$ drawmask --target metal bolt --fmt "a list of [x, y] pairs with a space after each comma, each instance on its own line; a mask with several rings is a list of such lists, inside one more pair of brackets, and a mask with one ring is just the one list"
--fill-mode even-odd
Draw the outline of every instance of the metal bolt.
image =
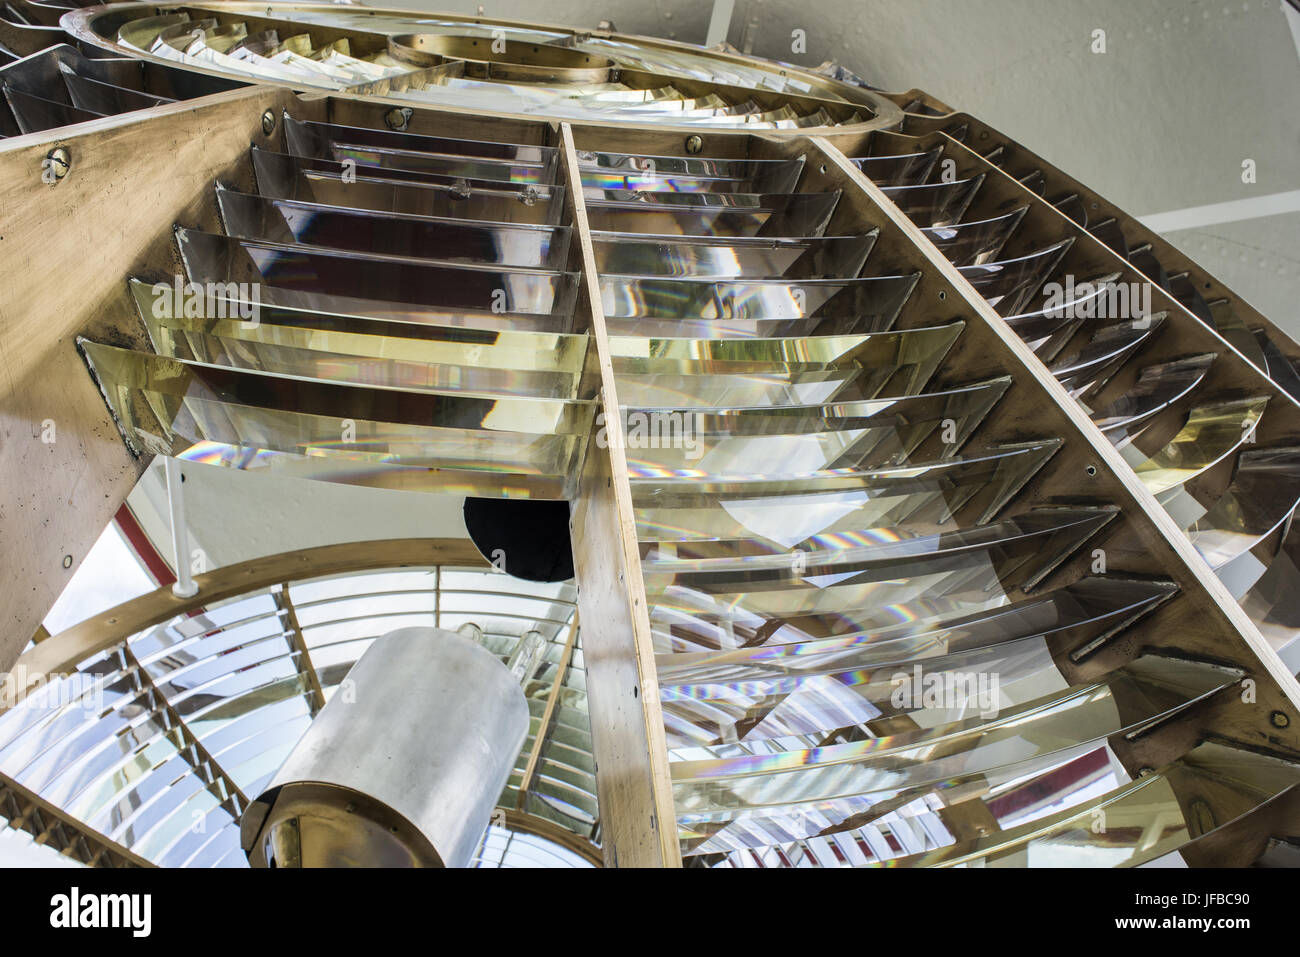
[[62, 560], [62, 564], [63, 568], [67, 569], [72, 567], [73, 561], [73, 557], [70, 555], [65, 555]]
[[67, 148], [60, 146], [52, 149], [48, 152], [42, 166], [42, 180], [52, 185], [64, 179], [70, 170], [71, 160], [70, 154]]
[[685, 142], [685, 149], [688, 154], [693, 155], [699, 154], [703, 148], [703, 142], [702, 137], [696, 134], [688, 137]]
[[262, 114], [261, 123], [264, 134], [269, 135], [274, 131], [276, 123], [275, 115], [271, 110], [267, 110]]
[[1270, 715], [1270, 721], [1274, 727], [1281, 729], [1289, 727], [1290, 721], [1289, 716], [1283, 712], [1274, 710]]
[[386, 113], [384, 118], [387, 126], [392, 130], [401, 132], [405, 130], [413, 113], [412, 108], [393, 108]]

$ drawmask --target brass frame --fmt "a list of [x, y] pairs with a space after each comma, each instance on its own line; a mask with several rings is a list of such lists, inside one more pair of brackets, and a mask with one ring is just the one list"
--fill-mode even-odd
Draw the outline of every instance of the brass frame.
[[[892, 126], [901, 120], [902, 112], [893, 101], [873, 90], [835, 81], [821, 74], [787, 64], [779, 64], [779, 72], [797, 77], [816, 91], [828, 94], [832, 91], [844, 97], [846, 106], [865, 106], [876, 115], [868, 122], [845, 127], [859, 131]], [[678, 41], [627, 35], [601, 30], [582, 31], [543, 22], [521, 21], [500, 18], [439, 14], [440, 19], [481, 27], [529, 28], [553, 31], [574, 38], [600, 38], [633, 43], [649, 49], [663, 49], [701, 56], [700, 47]], [[82, 43], [149, 62], [171, 65], [175, 63], [107, 41], [92, 27], [96, 17], [107, 14], [114, 16], [159, 8], [155, 2], [112, 3], [109, 7], [75, 9], [61, 19], [63, 31]], [[245, 0], [211, 0], [192, 4], [218, 13], [242, 14], [244, 19], [273, 18], [273, 9]], [[797, 100], [817, 101], [825, 105], [834, 105], [834, 101], [825, 97], [758, 90], [746, 90], [758, 103]], [[722, 63], [747, 65], [751, 68], [772, 69], [771, 62], [717, 49], [703, 52]], [[450, 113], [482, 114], [478, 111], [441, 106], [435, 102], [416, 104], [408, 100], [370, 96], [374, 102], [434, 109]], [[412, 16], [412, 10], [366, 6], [365, 12], [380, 15]], [[338, 14], [339, 7], [327, 4], [300, 4], [294, 8]], [[494, 112], [493, 116], [536, 121], [536, 115]], [[312, 29], [324, 36], [337, 33], [340, 38], [347, 32], [313, 24]], [[229, 79], [228, 74], [195, 65], [193, 72]], [[621, 124], [631, 128], [662, 129], [665, 124]], [[288, 87], [292, 84], [268, 81], [259, 85]], [[646, 73], [642, 76], [652, 85], [658, 75]], [[725, 88], [718, 84], [700, 84], [699, 88]], [[806, 133], [827, 128], [809, 128], [797, 132]], [[691, 83], [682, 77], [679, 83], [689, 87]]]
[[[21, 211], [0, 246], [0, 274], [17, 278], [9, 302], [21, 303], [21, 314], [0, 311], [0, 336], [19, 347], [6, 353], [6, 415], [36, 421], [65, 418], [77, 442], [0, 451], [0, 470], [29, 508], [0, 550], [9, 579], [37, 585], [14, 604], [0, 651], [0, 665], [25, 644], [70, 571], [57, 571], [62, 555], [84, 551], [130, 489], [144, 464], [130, 457], [70, 342], [76, 334], [141, 341], [120, 278], [170, 261], [170, 220], [200, 221], [211, 213], [207, 192], [214, 178], [235, 178], [247, 143], [267, 143], [262, 114], [288, 108], [341, 122], [379, 123], [392, 99], [294, 94], [266, 85], [0, 143], [0, 205]], [[1018, 386], [993, 415], [1005, 434], [1057, 429], [1067, 445], [1027, 488], [1043, 499], [1065, 496], [1077, 484], [1124, 507], [1126, 522], [1105, 543], [1133, 571], [1169, 575], [1185, 596], [1155, 612], [1142, 645], [1110, 645], [1079, 661], [1054, 648], [1061, 671], [1069, 680], [1086, 680], [1149, 648], [1177, 651], [1239, 668], [1259, 684], [1258, 711], [1225, 699], [1193, 721], [1179, 719], [1122, 745], [1124, 763], [1135, 773], [1191, 739], [1215, 735], [1249, 748], [1300, 757], [1300, 686], [1278, 663], [1254, 625], [1173, 522], [1060, 384], [907, 217], [835, 147], [903, 119], [897, 105], [854, 127], [765, 133], [652, 125], [545, 124], [521, 114], [481, 115], [420, 105], [411, 130], [436, 122], [471, 139], [488, 132], [561, 145], [566, 183], [579, 182], [576, 150], [598, 140], [603, 149], [680, 155], [685, 132], [697, 133], [708, 156], [767, 158], [808, 157], [807, 186], [844, 190], [836, 221], [877, 227], [895, 262], [923, 274], [899, 325], [916, 325], [943, 300], [945, 312], [968, 320], [968, 335], [952, 359], [966, 377], [1014, 369]], [[600, 798], [604, 857], [610, 865], [676, 866], [680, 864], [663, 726], [625, 455], [617, 443], [603, 449], [591, 436], [570, 523], [578, 577]], [[197, 576], [201, 603], [296, 579], [396, 565], [485, 565], [467, 540], [410, 540], [339, 545], [258, 559]], [[194, 605], [161, 588], [41, 642], [18, 660], [34, 675], [68, 674], [80, 660]], [[604, 408], [619, 407], [583, 190], [567, 191], [584, 274], [577, 310], [594, 339]], [[123, 191], [143, 181], [153, 190], [153, 202], [132, 213], [131, 227], [97, 246], [63, 230], [49, 243], [49, 223], [121, 221]], [[56, 187], [39, 185], [40, 162], [55, 143], [73, 154], [72, 174]], [[90, 284], [48, 289], [40, 277], [74, 270]], [[1251, 719], [1272, 709], [1291, 718], [1281, 729]], [[66, 508], [51, 533], [41, 512], [58, 503]], [[1052, 574], [1077, 577], [1084, 556]], [[47, 269], [31, 269], [34, 250], [46, 257]], [[558, 685], [551, 690], [546, 714], [553, 714]], [[466, 22], [510, 25], [514, 22], [477, 18]], [[507, 809], [507, 821], [529, 816]], [[35, 188], [45, 203], [29, 201]]]

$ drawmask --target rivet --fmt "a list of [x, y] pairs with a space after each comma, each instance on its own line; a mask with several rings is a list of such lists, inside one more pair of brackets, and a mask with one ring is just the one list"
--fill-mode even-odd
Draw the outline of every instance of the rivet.
[[274, 131], [276, 124], [275, 114], [270, 110], [266, 110], [262, 115], [261, 120], [261, 124], [264, 134], [269, 135]]
[[703, 142], [702, 137], [697, 134], [693, 134], [685, 139], [685, 149], [688, 154], [693, 155], [699, 154], [703, 148]]
[[392, 130], [400, 132], [405, 130], [413, 113], [413, 109], [404, 107], [400, 108], [395, 107], [387, 112], [384, 117], [386, 125]]
[[1275, 710], [1270, 715], [1270, 721], [1274, 727], [1281, 729], [1289, 727], [1290, 721], [1289, 716], [1283, 712]]
[[62, 560], [62, 564], [63, 568], [67, 569], [72, 567], [73, 562], [73, 558], [70, 554], [64, 556]]
[[42, 180], [51, 185], [56, 184], [66, 177], [70, 170], [71, 162], [70, 154], [66, 147], [59, 146], [52, 149], [48, 152], [42, 165]]

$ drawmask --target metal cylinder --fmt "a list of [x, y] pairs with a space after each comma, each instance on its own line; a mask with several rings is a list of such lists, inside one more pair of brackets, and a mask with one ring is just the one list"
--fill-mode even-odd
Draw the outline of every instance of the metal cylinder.
[[241, 843], [253, 866], [281, 867], [344, 866], [464, 866], [469, 864], [530, 727], [528, 708], [519, 682], [495, 655], [454, 632], [420, 626], [394, 631], [376, 640], [360, 659], [300, 740], [261, 796], [248, 807], [241, 821]]

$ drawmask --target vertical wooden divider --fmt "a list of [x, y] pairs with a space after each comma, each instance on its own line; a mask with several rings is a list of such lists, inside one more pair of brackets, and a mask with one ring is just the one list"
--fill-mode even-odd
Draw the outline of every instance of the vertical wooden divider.
[[589, 438], [570, 522], [583, 631], [582, 638], [601, 823], [601, 840], [607, 866], [679, 867], [681, 863], [644, 581], [642, 575], [616, 384], [572, 129], [561, 123], [562, 155], [573, 227], [580, 247], [582, 275], [578, 297], [579, 314], [586, 308], [599, 371], [601, 408], [606, 416]]

